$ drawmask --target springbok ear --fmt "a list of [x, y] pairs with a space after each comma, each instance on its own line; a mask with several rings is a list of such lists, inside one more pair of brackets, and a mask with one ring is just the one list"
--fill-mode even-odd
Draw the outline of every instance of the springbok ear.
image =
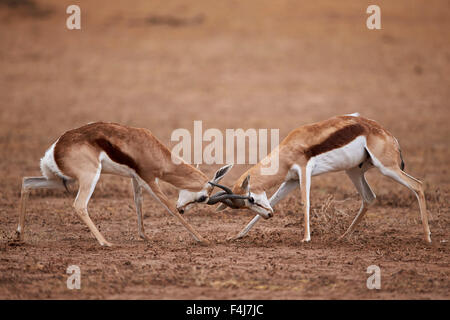
[[250, 184], [249, 179], [250, 181], [250, 175], [247, 175], [247, 176], [244, 180], [241, 185], [241, 188], [247, 192], [249, 192], [250, 188]]
[[229, 164], [221, 168], [218, 171], [217, 170], [213, 179], [213, 182], [217, 183], [218, 182], [230, 171], [233, 166], [233, 164]]
[[216, 212], [217, 212], [225, 210], [227, 207], [225, 204], [221, 203], [220, 203], [218, 207], [217, 205]]

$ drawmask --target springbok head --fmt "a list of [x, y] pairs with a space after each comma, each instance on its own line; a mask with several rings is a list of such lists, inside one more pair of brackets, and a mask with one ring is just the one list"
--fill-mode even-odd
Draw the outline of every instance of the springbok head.
[[257, 193], [250, 192], [250, 176], [248, 175], [239, 186], [236, 184], [233, 191], [227, 187], [216, 183], [209, 183], [220, 188], [223, 190], [210, 197], [206, 204], [213, 205], [221, 201], [221, 203], [216, 210], [219, 211], [229, 207], [235, 209], [249, 209], [254, 211], [264, 218], [267, 219], [273, 216], [273, 210], [267, 197], [265, 192]]
[[217, 170], [212, 179], [204, 185], [203, 189], [197, 192], [191, 191], [184, 189], [180, 190], [178, 199], [176, 207], [178, 212], [182, 214], [190, 209], [194, 204], [199, 203], [206, 203], [210, 198], [211, 193], [216, 185], [219, 186], [218, 183], [231, 169], [233, 166], [233, 164], [229, 164]]

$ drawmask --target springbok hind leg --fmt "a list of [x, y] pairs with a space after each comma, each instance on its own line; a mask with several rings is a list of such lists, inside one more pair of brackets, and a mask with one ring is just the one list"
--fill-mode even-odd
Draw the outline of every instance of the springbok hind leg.
[[82, 221], [86, 224], [101, 246], [112, 246], [112, 244], [105, 240], [105, 239], [90, 218], [87, 209], [88, 203], [91, 197], [100, 176], [101, 168], [100, 165], [96, 172], [91, 172], [87, 171], [81, 175], [78, 179], [79, 183], [79, 190], [76, 198], [73, 205], [76, 212]]
[[51, 179], [42, 176], [40, 177], [24, 177], [22, 181], [21, 196], [19, 210], [19, 220], [18, 227], [16, 233], [16, 240], [22, 242], [24, 239], [24, 229], [26, 209], [26, 204], [29, 197], [30, 191], [34, 189], [64, 189], [64, 185], [61, 180]]

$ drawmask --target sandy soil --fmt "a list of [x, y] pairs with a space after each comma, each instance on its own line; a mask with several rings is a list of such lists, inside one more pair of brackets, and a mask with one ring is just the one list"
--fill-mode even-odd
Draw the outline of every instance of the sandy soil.
[[[449, 271], [449, 138], [450, 10], [448, 1], [378, 1], [382, 11], [382, 31], [369, 31], [365, 25], [367, 1], [200, 1], [132, 1], [82, 1], [82, 31], [70, 31], [65, 28], [66, 1], [9, 1], [1, 0], [0, 5], [0, 263], [0, 299], [312, 299], [449, 299]], [[431, 224], [433, 245], [424, 244], [417, 201], [410, 191], [372, 171], [367, 178], [379, 198], [359, 228], [348, 240], [336, 241], [352, 220], [359, 206], [359, 198], [347, 177], [340, 173], [314, 178], [312, 186], [312, 243], [301, 243], [303, 223], [298, 189], [277, 206], [275, 218], [259, 223], [245, 239], [229, 243], [226, 238], [236, 234], [253, 216], [252, 212], [228, 210], [217, 214], [212, 208], [198, 207], [185, 215], [189, 222], [213, 244], [202, 247], [149, 196], [145, 196], [145, 224], [150, 243], [139, 240], [130, 180], [103, 175], [90, 202], [90, 215], [105, 237], [116, 246], [102, 249], [70, 208], [77, 189], [72, 187], [70, 195], [55, 191], [36, 191], [30, 196], [24, 245], [11, 242], [17, 224], [21, 177], [39, 175], [39, 159], [62, 132], [95, 120], [111, 121], [147, 128], [171, 147], [170, 134], [176, 128], [193, 129], [193, 120], [203, 120], [203, 128], [279, 128], [281, 137], [302, 124], [356, 111], [383, 124], [400, 140], [407, 172], [424, 181], [428, 208], [433, 217]], [[66, 268], [73, 264], [81, 267], [81, 290], [66, 289]], [[381, 290], [368, 290], [366, 268], [372, 264], [381, 267]], [[230, 185], [248, 166], [235, 166], [223, 183]], [[165, 184], [166, 193], [175, 201], [177, 189]], [[200, 167], [211, 176], [219, 165]]]

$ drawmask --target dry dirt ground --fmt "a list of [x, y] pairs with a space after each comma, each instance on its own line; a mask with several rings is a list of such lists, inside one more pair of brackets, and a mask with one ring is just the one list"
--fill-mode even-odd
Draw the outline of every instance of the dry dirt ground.
[[[0, 299], [351, 299], [449, 299], [449, 256], [450, 224], [448, 200], [449, 192], [450, 10], [449, 1], [377, 1], [382, 11], [382, 30], [370, 31], [365, 26], [367, 1], [163, 1], [32, 1], [0, 0]], [[368, 180], [379, 198], [355, 233], [345, 241], [336, 240], [353, 219], [360, 201], [348, 178], [340, 172], [312, 179], [312, 243], [301, 243], [303, 226], [298, 189], [276, 207], [276, 217], [257, 224], [247, 237], [234, 243], [225, 240], [238, 232], [253, 216], [252, 212], [227, 210], [216, 214], [212, 208], [198, 206], [184, 216], [196, 229], [213, 243], [207, 247], [196, 244], [187, 231], [147, 194], [144, 201], [145, 224], [150, 243], [139, 240], [130, 180], [102, 175], [89, 206], [91, 217], [106, 238], [116, 246], [102, 249], [70, 207], [77, 192], [36, 191], [31, 195], [27, 213], [25, 243], [18, 245], [11, 241], [17, 224], [21, 177], [39, 175], [39, 159], [59, 135], [69, 129], [100, 119], [149, 129], [170, 147], [172, 130], [179, 128], [193, 129], [193, 120], [202, 120], [205, 128], [279, 128], [281, 138], [300, 125], [356, 111], [383, 124], [400, 140], [407, 172], [424, 181], [428, 208], [431, 214], [432, 246], [423, 242], [417, 201], [410, 191], [375, 172], [368, 172]], [[82, 11], [82, 30], [67, 31], [65, 25], [67, 5], [78, 2]], [[367, 290], [367, 269], [371, 264], [381, 267], [381, 290]], [[81, 290], [67, 290], [67, 266], [78, 265], [81, 269]], [[237, 164], [223, 182], [230, 185], [248, 166]], [[163, 188], [175, 202], [178, 191], [167, 184]], [[209, 176], [220, 166], [200, 166]]]

